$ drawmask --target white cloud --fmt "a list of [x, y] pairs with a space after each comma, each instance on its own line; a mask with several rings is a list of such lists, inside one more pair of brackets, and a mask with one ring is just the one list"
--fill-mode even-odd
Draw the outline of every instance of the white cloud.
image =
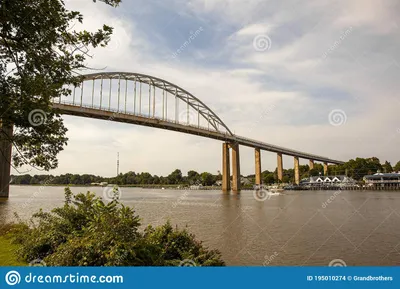
[[[94, 58], [88, 61], [90, 66], [107, 70], [145, 73], [168, 80], [191, 92], [214, 110], [235, 133], [267, 142], [337, 159], [346, 159], [358, 156], [374, 156], [394, 162], [400, 159], [398, 147], [400, 141], [398, 112], [399, 70], [397, 54], [400, 44], [397, 34], [394, 1], [379, 3], [375, 1], [351, 1], [336, 3], [329, 1], [267, 1], [168, 1], [163, 4], [173, 15], [175, 7], [180, 7], [178, 19], [168, 18], [168, 30], [160, 26], [158, 35], [147, 32], [145, 25], [123, 13], [124, 5], [116, 10], [99, 3], [94, 5], [70, 0], [66, 4], [84, 12], [84, 28], [95, 29], [105, 22], [115, 27], [115, 35], [108, 49], [95, 49]], [[103, 121], [66, 117], [70, 143], [60, 155], [60, 166], [54, 173], [90, 173], [112, 176], [116, 169], [116, 151], [121, 153], [121, 171], [144, 171], [165, 175], [177, 168], [216, 172], [221, 166], [221, 142], [173, 132]], [[174, 21], [184, 21], [194, 21], [193, 27], [202, 26], [206, 21], [204, 32], [187, 50], [201, 56], [196, 59], [180, 57], [179, 61], [167, 62], [164, 57], [172, 50], [165, 42], [158, 42], [160, 36], [171, 41]], [[254, 151], [244, 147], [241, 151], [242, 174], [252, 174], [254, 169]], [[273, 44], [269, 51], [256, 52], [252, 45], [255, 34], [268, 34]], [[343, 109], [347, 115], [347, 122], [340, 127], [329, 125], [328, 116], [332, 109]], [[274, 169], [276, 160], [273, 153], [263, 152], [263, 169]], [[324, 58], [322, 57], [348, 27], [353, 27], [351, 33]], [[152, 3], [142, 4], [143, 18], [152, 11]], [[287, 168], [293, 165], [290, 158], [285, 158]], [[177, 26], [186, 36], [188, 28]], [[177, 41], [172, 47], [178, 47], [182, 44]]]

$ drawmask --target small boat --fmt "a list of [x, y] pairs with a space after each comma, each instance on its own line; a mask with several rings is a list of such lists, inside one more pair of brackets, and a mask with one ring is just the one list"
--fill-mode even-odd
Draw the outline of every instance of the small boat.
[[284, 191], [284, 189], [282, 188], [270, 188], [269, 191], [273, 193], [280, 193]]
[[284, 191], [284, 188], [281, 188], [277, 186], [271, 186], [267, 188], [269, 189], [268, 190], [273, 193], [280, 193]]

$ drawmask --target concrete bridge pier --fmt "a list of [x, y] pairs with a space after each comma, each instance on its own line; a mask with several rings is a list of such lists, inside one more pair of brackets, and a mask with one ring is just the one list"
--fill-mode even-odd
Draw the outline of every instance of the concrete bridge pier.
[[309, 160], [309, 170], [315, 169], [314, 168], [314, 160]]
[[328, 174], [328, 163], [326, 162], [325, 161], [323, 167], [324, 165], [324, 176], [327, 176]]
[[282, 182], [283, 180], [283, 164], [282, 153], [277, 153], [277, 169], [278, 181]]
[[295, 155], [294, 160], [294, 168], [295, 184], [298, 185], [299, 185], [300, 181], [299, 168], [299, 157], [296, 157]]
[[230, 146], [232, 150], [232, 190], [235, 192], [240, 192], [241, 188], [240, 166], [239, 146], [237, 143], [232, 143]]
[[261, 175], [261, 152], [259, 148], [255, 148], [255, 183], [256, 185], [260, 185], [262, 184]]
[[229, 192], [231, 188], [230, 179], [230, 166], [229, 147], [229, 143], [223, 143], [223, 150], [222, 154], [223, 158], [222, 169], [222, 191], [225, 192]]
[[0, 118], [0, 198], [9, 198], [9, 188], [10, 178], [11, 166], [12, 144], [11, 139], [13, 135], [13, 124], [5, 124]]

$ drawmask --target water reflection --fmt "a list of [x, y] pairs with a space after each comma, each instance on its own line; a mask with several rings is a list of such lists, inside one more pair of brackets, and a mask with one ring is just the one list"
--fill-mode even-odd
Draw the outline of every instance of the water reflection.
[[[344, 191], [323, 209], [322, 204], [333, 195], [333, 191], [319, 192], [287, 192], [279, 196], [273, 196], [262, 202], [255, 199], [252, 191], [244, 191], [240, 194], [224, 194], [219, 191], [194, 191], [156, 190], [133, 188], [122, 188], [122, 203], [133, 207], [142, 219], [143, 226], [150, 224], [159, 225], [168, 220], [181, 227], [186, 226], [210, 247], [221, 251], [228, 265], [328, 265], [331, 260], [342, 259], [349, 265], [396, 265], [400, 260], [396, 247], [400, 242], [399, 215], [400, 194], [396, 192], [376, 192]], [[45, 187], [11, 186], [11, 198], [7, 201], [0, 201], [0, 217], [3, 222], [13, 220], [15, 211], [23, 219], [29, 218], [31, 214], [41, 208], [47, 210], [63, 204], [64, 187]], [[74, 193], [92, 191], [99, 196], [103, 196], [103, 189], [99, 187], [85, 188], [71, 187]]]

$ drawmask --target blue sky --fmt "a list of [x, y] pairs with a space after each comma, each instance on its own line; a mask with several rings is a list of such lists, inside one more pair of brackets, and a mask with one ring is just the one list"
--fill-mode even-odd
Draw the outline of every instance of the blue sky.
[[[83, 25], [75, 27], [94, 31], [104, 23], [115, 27], [114, 36], [108, 48], [92, 50], [93, 58], [87, 61], [90, 66], [107, 70], [144, 73], [165, 79], [191, 92], [214, 110], [235, 133], [267, 142], [337, 159], [376, 156], [394, 163], [400, 160], [399, 145], [399, 113], [400, 37], [399, 2], [395, 0], [375, 1], [352, 0], [348, 1], [265, 1], [203, 0], [125, 1], [116, 9], [88, 0], [66, 0], [67, 8], [81, 11], [84, 16]], [[90, 173], [108, 176], [115, 175], [116, 151], [120, 152], [121, 171], [147, 171], [154, 174], [165, 175], [175, 169], [217, 172], [221, 167], [221, 142], [172, 132], [102, 121], [70, 117], [65, 117], [70, 143], [60, 155], [60, 167], [52, 173]], [[254, 169], [254, 152], [248, 148], [241, 148], [242, 174], [252, 174]], [[263, 169], [275, 169], [277, 157], [272, 153], [262, 152]], [[175, 59], [171, 59], [172, 54], [200, 27], [202, 31]], [[340, 110], [346, 121], [339, 125], [332, 125], [328, 119], [332, 110]], [[255, 37], [268, 37], [268, 49], [259, 52], [254, 46]], [[293, 167], [293, 158], [285, 157], [284, 167]]]

